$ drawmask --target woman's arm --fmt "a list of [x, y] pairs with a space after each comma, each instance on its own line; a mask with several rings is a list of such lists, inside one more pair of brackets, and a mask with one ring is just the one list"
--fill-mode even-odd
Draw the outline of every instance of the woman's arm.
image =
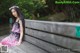
[[22, 22], [23, 21], [19, 20], [20, 28], [20, 35], [19, 42], [17, 43], [21, 44], [23, 36], [23, 29]]

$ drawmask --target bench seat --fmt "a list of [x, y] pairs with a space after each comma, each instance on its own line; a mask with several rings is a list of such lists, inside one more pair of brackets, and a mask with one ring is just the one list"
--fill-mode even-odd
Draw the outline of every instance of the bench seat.
[[25, 41], [23, 41], [21, 45], [16, 47], [8, 48], [9, 53], [47, 53], [47, 52], [31, 44]]

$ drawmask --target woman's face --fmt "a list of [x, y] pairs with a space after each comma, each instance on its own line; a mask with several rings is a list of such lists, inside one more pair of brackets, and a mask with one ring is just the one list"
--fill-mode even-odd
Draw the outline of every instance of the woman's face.
[[12, 9], [11, 11], [13, 16], [16, 17], [18, 17], [18, 15], [15, 9]]

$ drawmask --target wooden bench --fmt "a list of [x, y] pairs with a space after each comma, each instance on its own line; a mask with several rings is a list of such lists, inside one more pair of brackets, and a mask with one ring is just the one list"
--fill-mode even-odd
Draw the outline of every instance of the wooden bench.
[[80, 53], [80, 37], [79, 34], [80, 36], [79, 32], [80, 34], [79, 28], [80, 30], [80, 24], [78, 23], [69, 23], [63, 22], [65, 23], [61, 22], [54, 22], [46, 21], [32, 20], [25, 19], [25, 35], [24, 40], [20, 46], [13, 47], [8, 49], [9, 51], [9, 53]]

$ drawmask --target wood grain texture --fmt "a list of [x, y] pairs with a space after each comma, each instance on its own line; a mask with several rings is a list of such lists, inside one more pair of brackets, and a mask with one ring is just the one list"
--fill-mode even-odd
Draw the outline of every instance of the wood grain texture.
[[[61, 22], [57, 22], [43, 21], [31, 20], [27, 20], [26, 18], [25, 23], [25, 25], [26, 27], [35, 29], [49, 32], [63, 35], [72, 37], [76, 37], [76, 26], [80, 26], [80, 24], [78, 23], [73, 23]], [[78, 37], [77, 36], [77, 38], [78, 38]]]
[[[26, 28], [25, 32], [29, 35], [40, 39], [43, 40], [50, 42], [54, 44], [56, 44], [64, 47], [69, 48], [73, 50], [80, 51], [80, 40], [78, 40], [66, 37], [53, 34], [51, 34], [43, 32], [30, 29], [28, 29]], [[26, 37], [25, 39], [27, 39]]]
[[48, 53], [73, 53], [75, 52], [71, 52], [71, 51], [57, 46], [53, 44], [48, 43], [40, 40], [33, 37], [27, 36], [26, 34], [25, 39], [25, 40], [35, 45], [37, 45], [37, 46], [46, 50], [50, 52]]

